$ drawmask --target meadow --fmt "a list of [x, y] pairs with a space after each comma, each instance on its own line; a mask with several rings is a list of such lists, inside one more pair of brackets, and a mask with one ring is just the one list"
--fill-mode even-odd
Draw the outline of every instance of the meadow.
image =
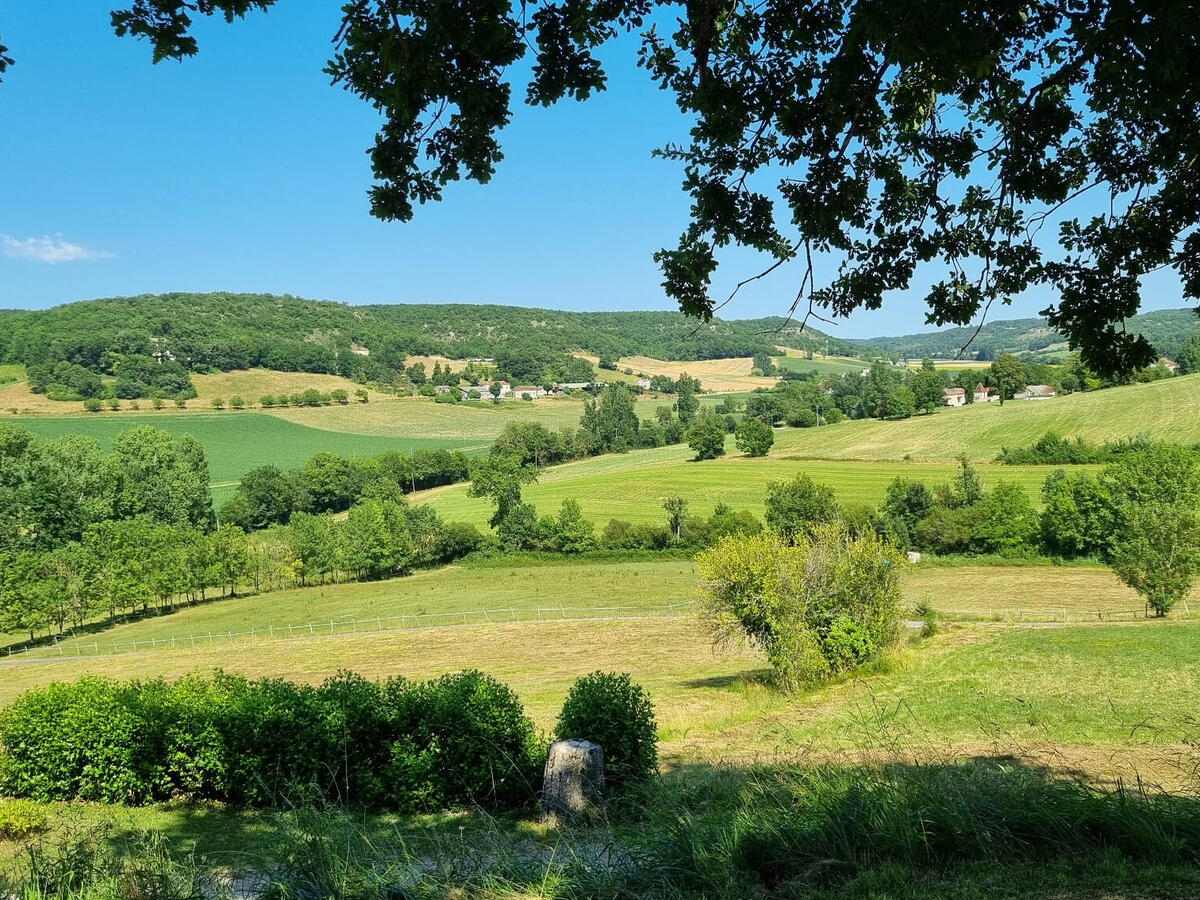
[[814, 372], [824, 375], [858, 374], [870, 364], [863, 360], [848, 357], [818, 356], [810, 359], [799, 351], [791, 348], [778, 348], [783, 355], [772, 358], [776, 367], [782, 370], [797, 372]]
[[[514, 686], [539, 726], [548, 728], [572, 679], [594, 669], [626, 671], [649, 690], [657, 708], [664, 757], [671, 767], [700, 761], [788, 759], [798, 754], [909, 752], [968, 753], [988, 743], [1101, 778], [1139, 774], [1165, 780], [1184, 777], [1172, 761], [1195, 752], [1194, 696], [1200, 689], [1200, 663], [1192, 652], [1198, 628], [1188, 620], [1044, 627], [949, 625], [933, 640], [920, 641], [910, 629], [898, 651], [855, 676], [796, 696], [784, 697], [769, 687], [763, 659], [749, 647], [717, 647], [693, 614], [622, 620], [524, 621], [393, 631], [358, 630], [288, 639], [248, 638], [86, 657], [33, 656], [0, 662], [0, 703], [37, 684], [89, 674], [123, 677], [174, 676], [217, 668], [244, 674], [317, 681], [345, 668], [373, 677], [396, 675], [421, 678], [465, 668], [479, 668]], [[652, 605], [694, 597], [696, 574], [687, 560], [628, 563], [490, 564], [453, 568], [389, 582], [316, 588], [216, 602], [110, 629], [98, 641], [214, 632], [300, 620], [385, 616], [403, 610], [556, 605], [581, 609], [600, 604]], [[1031, 611], [1051, 597], [1089, 616], [1097, 605], [1116, 610], [1138, 605], [1105, 569], [922, 567], [912, 572], [904, 592], [908, 603], [932, 596], [947, 611], [957, 603]]]
[[[879, 505], [891, 480], [899, 477], [926, 482], [932, 486], [948, 483], [959, 469], [956, 463], [916, 461], [876, 462], [805, 459], [773, 453], [766, 458], [748, 458], [737, 453], [730, 438], [726, 457], [700, 462], [693, 461], [694, 452], [684, 445], [595, 457], [542, 470], [538, 483], [524, 487], [521, 495], [542, 513], [555, 513], [564, 499], [577, 499], [586, 515], [602, 527], [612, 517], [632, 522], [664, 522], [663, 499], [673, 495], [688, 499], [690, 513], [708, 516], [719, 502], [740, 509], [748, 509], [761, 517], [767, 483], [786, 480], [803, 473], [832, 488], [841, 503]], [[485, 524], [492, 513], [488, 500], [469, 497], [467, 484], [430, 489], [413, 495], [414, 502], [427, 503], [447, 518]], [[977, 467], [985, 486], [1008, 480], [1020, 484], [1037, 505], [1043, 481], [1054, 467], [981, 465]], [[796, 430], [777, 431], [779, 442], [791, 437]], [[819, 430], [834, 431], [844, 426], [839, 425]]]
[[1200, 374], [1057, 397], [1046, 401], [1010, 401], [1005, 403], [975, 404], [896, 421], [868, 419], [843, 422], [832, 428], [790, 430], [778, 435], [774, 454], [831, 459], [885, 460], [914, 459], [951, 459], [963, 452], [977, 460], [992, 460], [1002, 448], [1030, 445], [1049, 431], [1098, 443], [1132, 437], [1144, 431], [1159, 440], [1200, 443]]

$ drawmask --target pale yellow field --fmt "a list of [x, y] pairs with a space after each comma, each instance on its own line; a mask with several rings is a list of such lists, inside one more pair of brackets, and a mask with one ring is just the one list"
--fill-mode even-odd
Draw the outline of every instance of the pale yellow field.
[[[363, 386], [349, 379], [333, 375], [279, 372], [262, 369], [254, 369], [192, 376], [198, 395], [197, 399], [188, 403], [198, 408], [210, 408], [211, 398], [222, 398], [227, 404], [232, 396], [239, 395], [246, 401], [248, 406], [258, 406], [260, 398], [265, 395], [294, 394], [310, 389], [326, 393], [338, 388], [346, 390], [353, 403], [354, 392]], [[387, 396], [371, 391], [370, 400], [375, 401]]]
[[650, 376], [661, 375], [677, 378], [684, 373], [700, 380], [702, 389], [711, 392], [737, 392], [750, 391], [760, 387], [772, 387], [778, 382], [775, 378], [750, 375], [753, 360], [749, 357], [696, 361], [665, 361], [642, 356], [622, 357], [617, 363], [619, 369], [632, 368], [635, 373], [644, 373]]
[[[211, 399], [220, 398], [227, 403], [237, 394], [245, 400], [247, 409], [258, 407], [262, 395], [295, 394], [310, 389], [326, 393], [339, 388], [346, 390], [353, 401], [354, 393], [361, 385], [340, 376], [303, 373], [289, 373], [260, 369], [252, 369], [207, 375], [199, 374], [191, 376], [199, 397], [188, 401], [187, 408], [178, 411], [173, 401], [167, 401], [161, 413], [186, 413], [198, 410], [211, 410]], [[87, 415], [81, 401], [55, 401], [29, 391], [27, 382], [22, 381], [0, 386], [0, 412], [8, 416], [15, 407], [21, 415]], [[121, 400], [120, 412], [134, 412], [134, 402], [142, 413], [152, 409], [151, 400], [142, 399], [137, 401]], [[369, 398], [373, 401], [389, 396], [371, 391]], [[114, 413], [105, 405], [104, 416], [110, 416]]]

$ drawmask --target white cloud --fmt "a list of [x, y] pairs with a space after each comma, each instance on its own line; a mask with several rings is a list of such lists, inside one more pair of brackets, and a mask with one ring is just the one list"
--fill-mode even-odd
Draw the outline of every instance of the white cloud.
[[92, 249], [64, 240], [61, 234], [53, 236], [31, 237], [20, 239], [7, 234], [0, 234], [0, 248], [6, 257], [17, 259], [28, 259], [53, 264], [111, 258], [113, 253]]

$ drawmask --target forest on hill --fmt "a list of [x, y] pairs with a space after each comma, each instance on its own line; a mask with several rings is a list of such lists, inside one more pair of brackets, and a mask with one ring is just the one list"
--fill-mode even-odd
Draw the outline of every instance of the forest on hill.
[[[1065, 350], [1067, 339], [1052, 329], [1043, 318], [1022, 318], [987, 322], [977, 333], [974, 326], [895, 336], [883, 336], [851, 341], [859, 354], [870, 348], [887, 354], [913, 359], [930, 358], [954, 358], [961, 348], [970, 344], [965, 357], [988, 360], [1002, 353], [1037, 353], [1052, 347]], [[1190, 336], [1200, 334], [1200, 319], [1193, 308], [1181, 308], [1148, 312], [1130, 317], [1126, 323], [1128, 331], [1144, 335], [1162, 356], [1174, 358]]]
[[[459, 359], [509, 357], [535, 358], [581, 350], [606, 358], [645, 356], [669, 360], [693, 360], [749, 356], [769, 352], [779, 342], [802, 349], [826, 345], [826, 336], [814, 331], [778, 331], [761, 321], [714, 321], [702, 324], [673, 312], [567, 312], [495, 305], [419, 304], [358, 306], [286, 296], [219, 293], [198, 294], [174, 293], [76, 302], [38, 311], [4, 311], [5, 330], [0, 337], [0, 361], [34, 365], [66, 361], [94, 371], [106, 370], [106, 354], [146, 356], [177, 361], [191, 371], [230, 370], [259, 366], [276, 370], [379, 377], [378, 370], [401, 369], [405, 356], [437, 354]], [[848, 342], [829, 338], [832, 353], [852, 350]]]

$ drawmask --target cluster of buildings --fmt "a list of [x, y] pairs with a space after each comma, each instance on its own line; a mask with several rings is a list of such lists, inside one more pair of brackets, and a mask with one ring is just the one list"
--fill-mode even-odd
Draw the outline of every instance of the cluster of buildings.
[[[1050, 385], [1029, 385], [1022, 391], [1014, 394], [1013, 399], [1018, 400], [1046, 400], [1057, 396], [1057, 391]], [[959, 387], [944, 388], [944, 405], [948, 407], [959, 407], [967, 404], [966, 389]], [[1001, 400], [999, 392], [978, 382], [974, 389], [972, 398], [974, 403], [987, 403]]]

